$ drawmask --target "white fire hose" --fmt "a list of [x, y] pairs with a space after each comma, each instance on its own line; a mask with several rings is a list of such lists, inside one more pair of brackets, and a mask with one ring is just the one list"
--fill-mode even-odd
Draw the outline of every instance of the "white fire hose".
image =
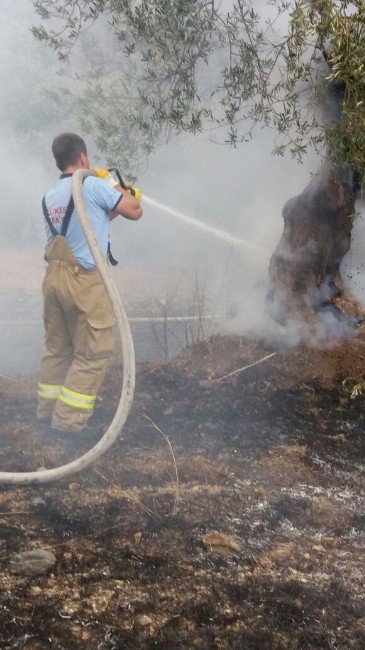
[[135, 362], [133, 342], [128, 320], [118, 291], [112, 278], [106, 261], [100, 249], [91, 225], [84, 203], [82, 187], [82, 181], [88, 176], [93, 174], [88, 170], [79, 169], [72, 176], [72, 192], [75, 207], [81, 226], [106, 290], [111, 301], [116, 319], [121, 341], [123, 360], [123, 378], [121, 395], [115, 415], [107, 431], [95, 446], [78, 459], [56, 468], [29, 472], [0, 472], [0, 484], [42, 484], [52, 482], [74, 474], [83, 470], [100, 458], [117, 439], [129, 413], [133, 398], [135, 382]]

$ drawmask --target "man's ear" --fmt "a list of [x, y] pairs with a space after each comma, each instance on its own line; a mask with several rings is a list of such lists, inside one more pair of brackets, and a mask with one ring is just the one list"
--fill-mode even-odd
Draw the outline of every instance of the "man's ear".
[[88, 155], [84, 153], [81, 153], [80, 160], [83, 168], [88, 168], [90, 167], [89, 158], [88, 160]]

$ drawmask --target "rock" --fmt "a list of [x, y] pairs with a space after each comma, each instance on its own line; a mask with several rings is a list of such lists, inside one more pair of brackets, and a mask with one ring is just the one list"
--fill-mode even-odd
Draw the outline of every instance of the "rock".
[[37, 507], [41, 506], [46, 505], [46, 502], [40, 497], [36, 497], [31, 500], [31, 505]]
[[70, 630], [73, 636], [77, 637], [75, 638], [80, 638], [81, 636], [82, 630], [83, 629], [76, 625], [72, 625], [70, 628]]
[[345, 434], [341, 433], [337, 435], [330, 437], [333, 439], [331, 440], [336, 440], [344, 442], [348, 441], [347, 440], [347, 438]]
[[321, 545], [324, 547], [335, 547], [339, 545], [340, 545], [341, 541], [340, 538], [336, 537], [322, 537], [321, 540]]
[[269, 557], [267, 556], [261, 556], [257, 558], [255, 558], [255, 560], [257, 564], [260, 568], [265, 570], [269, 570], [272, 568], [273, 564]]
[[80, 489], [80, 484], [76, 483], [71, 483], [70, 485], [69, 483], [68, 489], [71, 491], [79, 491]]
[[138, 533], [134, 534], [134, 542], [137, 546], [141, 543], [142, 537], [142, 532], [136, 532]]
[[76, 625], [72, 625], [70, 629], [73, 636], [76, 638], [84, 640], [89, 640], [91, 637], [91, 633], [87, 630], [80, 627]]
[[34, 597], [39, 596], [43, 593], [42, 589], [38, 586], [32, 586], [29, 591], [29, 595]]
[[68, 600], [63, 603], [62, 608], [62, 612], [66, 618], [66, 616], [72, 616], [79, 608], [79, 603], [74, 601], [75, 600]]
[[10, 571], [13, 573], [29, 576], [33, 576], [43, 574], [55, 565], [56, 561], [55, 555], [50, 551], [39, 549], [25, 552], [13, 556], [10, 560]]
[[284, 452], [284, 454], [301, 456], [306, 455], [308, 449], [306, 445], [297, 445], [293, 444], [295, 445], [280, 445], [277, 450]]
[[148, 394], [150, 393], [142, 392], [136, 392], [136, 398], [142, 401], [143, 400], [149, 401], [152, 399], [152, 395]]
[[270, 554], [271, 558], [282, 560], [290, 558], [294, 554], [295, 545], [291, 542], [280, 542], [271, 550]]
[[152, 620], [149, 616], [145, 615], [139, 615], [137, 618], [137, 624], [141, 627], [146, 627], [152, 624], [153, 622]]
[[209, 551], [223, 555], [230, 555], [242, 552], [241, 551], [241, 545], [233, 536], [221, 533], [216, 532], [212, 532], [202, 536], [201, 539], [204, 545]]
[[190, 574], [194, 574], [194, 567], [191, 565], [187, 565], [189, 566], [185, 566], [184, 569], [186, 572], [186, 573]]
[[212, 380], [207, 379], [205, 380], [201, 380], [198, 382], [198, 386], [203, 389], [208, 390], [209, 390], [215, 387], [216, 385], [214, 381]]
[[174, 411], [174, 407], [172, 406], [171, 406], [167, 408], [163, 411], [163, 413], [166, 417], [167, 416], [171, 415]]

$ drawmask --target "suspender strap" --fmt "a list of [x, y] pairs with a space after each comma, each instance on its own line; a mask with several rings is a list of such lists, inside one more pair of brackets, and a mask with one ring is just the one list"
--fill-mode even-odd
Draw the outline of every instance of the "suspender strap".
[[[64, 216], [61, 229], [59, 233], [53, 225], [49, 217], [47, 208], [45, 200], [45, 197], [43, 197], [42, 204], [43, 211], [46, 221], [49, 226], [53, 236], [62, 235], [60, 236], [66, 237], [67, 232], [71, 217], [74, 210], [74, 203], [72, 194]], [[84, 184], [85, 177], [82, 182]]]
[[[63, 219], [62, 227], [60, 233], [56, 229], [52, 223], [49, 217], [48, 210], [46, 204], [45, 197], [43, 197], [42, 202], [42, 207], [45, 219], [54, 237], [60, 235], [66, 237], [67, 232], [71, 217], [74, 210], [74, 203], [72, 195], [67, 207], [66, 212]], [[115, 266], [119, 263], [113, 256], [111, 252], [110, 242], [108, 242], [107, 256], [111, 265]]]
[[114, 266], [118, 265], [118, 261], [116, 260], [115, 259], [112, 254], [111, 251], [110, 240], [108, 243], [107, 256], [109, 261], [112, 266]]
[[51, 232], [54, 237], [60, 235], [64, 237], [66, 236], [67, 231], [69, 224], [74, 208], [74, 202], [72, 196], [66, 210], [66, 212], [63, 220], [62, 227], [60, 232], [58, 232], [52, 223], [49, 217], [48, 210], [46, 204], [45, 197], [43, 197], [42, 202], [42, 207], [45, 219], [51, 231]]
[[65, 237], [66, 237], [67, 231], [73, 211], [74, 211], [74, 203], [72, 195], [69, 203], [64, 217], [60, 234]]
[[44, 215], [44, 216], [49, 227], [53, 236], [57, 236], [59, 234], [54, 226], [51, 221], [49, 217], [48, 211], [45, 200], [45, 197], [43, 197], [42, 202], [42, 207]]

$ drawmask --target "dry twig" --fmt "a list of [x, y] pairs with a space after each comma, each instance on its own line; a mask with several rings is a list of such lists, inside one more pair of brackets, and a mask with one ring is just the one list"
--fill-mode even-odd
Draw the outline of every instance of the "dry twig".
[[178, 510], [178, 505], [180, 493], [180, 488], [178, 472], [175, 454], [174, 453], [173, 448], [169, 439], [166, 435], [150, 417], [144, 412], [140, 412], [141, 415], [150, 422], [153, 426], [162, 436], [165, 440], [169, 447], [173, 460], [175, 471], [175, 489], [174, 504], [172, 514], [176, 514]]
[[260, 364], [269, 359], [277, 355], [276, 351], [266, 356], [251, 364], [245, 366], [229, 373], [219, 378], [209, 380], [213, 383], [218, 383], [234, 376], [248, 369]]
[[0, 517], [3, 517], [13, 515], [14, 517], [17, 515], [35, 515], [34, 510], [19, 510], [19, 512], [0, 512]]

